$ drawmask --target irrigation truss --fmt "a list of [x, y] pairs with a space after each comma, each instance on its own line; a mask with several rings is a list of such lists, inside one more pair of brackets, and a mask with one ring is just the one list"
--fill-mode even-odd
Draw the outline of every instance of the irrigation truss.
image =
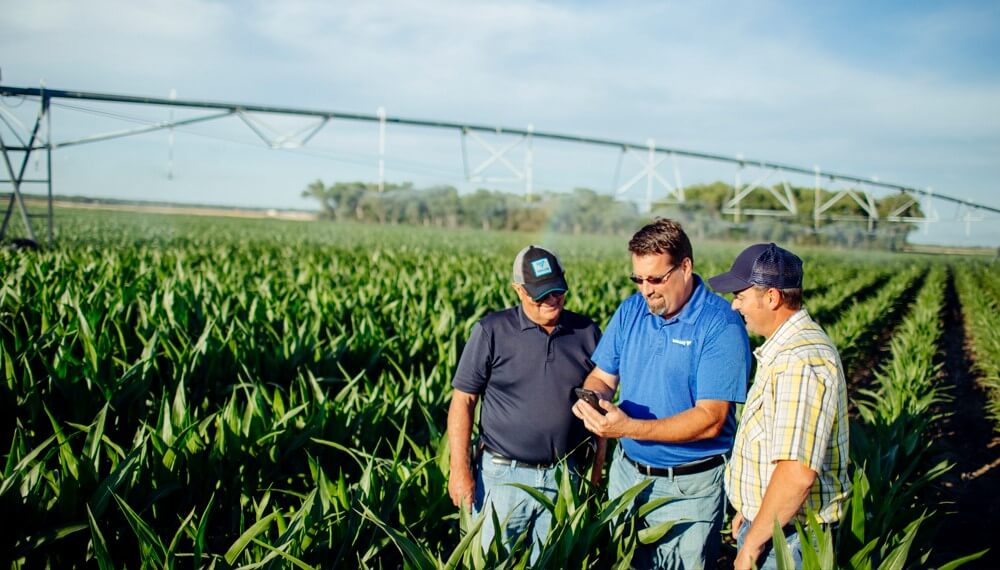
[[[956, 218], [969, 223], [984, 220], [984, 214], [1000, 214], [998, 208], [935, 192], [930, 188], [920, 188], [849, 174], [770, 161], [662, 146], [651, 140], [641, 143], [534, 130], [532, 126], [517, 128], [389, 116], [381, 108], [374, 114], [225, 102], [192, 100], [0, 85], [0, 96], [38, 102], [38, 112], [32, 126], [26, 127], [10, 112], [0, 105], [0, 153], [4, 159], [0, 169], [0, 194], [9, 194], [0, 233], [3, 240], [15, 210], [21, 216], [30, 240], [38, 242], [31, 220], [34, 216], [45, 219], [48, 243], [53, 241], [52, 153], [58, 149], [236, 117], [271, 148], [301, 148], [333, 121], [369, 122], [378, 124], [378, 188], [384, 188], [385, 168], [386, 126], [393, 125], [452, 131], [460, 134], [463, 177], [472, 182], [500, 182], [486, 174], [499, 168], [507, 174], [503, 181], [520, 183], [529, 197], [533, 191], [535, 162], [532, 141], [540, 140], [618, 150], [612, 191], [619, 197], [635, 188], [646, 191], [640, 203], [650, 209], [655, 195], [675, 204], [686, 200], [677, 159], [686, 159], [728, 165], [736, 169], [735, 192], [721, 210], [738, 221], [745, 216], [796, 216], [800, 210], [787, 179], [789, 175], [811, 177], [817, 190], [812, 213], [816, 231], [824, 218], [846, 219], [828, 214], [841, 200], [853, 200], [864, 214], [860, 219], [868, 222], [870, 231], [877, 221], [931, 223], [940, 219], [930, 201], [935, 200], [956, 204]], [[164, 121], [148, 121], [136, 127], [60, 141], [52, 141], [52, 107], [55, 100], [191, 109], [201, 111], [204, 115]], [[45, 214], [31, 214], [25, 205], [23, 188], [30, 183], [46, 187], [48, 208]], [[299, 117], [311, 121], [305, 127], [277, 134], [260, 118], [264, 116]], [[878, 213], [872, 192], [902, 192], [908, 199], [887, 215]], [[773, 209], [746, 208], [744, 202], [752, 193], [768, 193], [779, 206]], [[26, 176], [28, 161], [34, 153], [45, 153], [47, 167], [43, 175], [30, 178]], [[634, 159], [629, 164], [639, 169], [624, 182], [620, 178], [626, 155]], [[830, 183], [838, 188], [830, 199], [820, 201], [820, 182]], [[470, 161], [469, 143], [489, 156], [480, 162]], [[668, 158], [673, 169], [673, 179], [663, 175], [659, 169]], [[752, 171], [756, 178], [745, 183], [740, 175]], [[911, 211], [922, 200], [925, 205], [920, 216]], [[496, 146], [486, 135], [508, 141]], [[764, 183], [776, 178], [770, 187]]]

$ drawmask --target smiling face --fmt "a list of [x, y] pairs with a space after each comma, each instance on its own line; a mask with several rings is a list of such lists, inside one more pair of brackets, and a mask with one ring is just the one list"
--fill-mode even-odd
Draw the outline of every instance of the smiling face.
[[752, 333], [767, 337], [773, 332], [771, 320], [773, 316], [772, 311], [768, 306], [768, 298], [769, 290], [756, 287], [751, 287], [734, 293], [732, 304], [732, 309], [740, 313], [744, 320], [748, 331]]
[[518, 296], [526, 316], [533, 322], [544, 328], [548, 333], [554, 328], [558, 321], [565, 304], [565, 291], [553, 292], [537, 301], [532, 299], [522, 285], [514, 284], [514, 288]]
[[[642, 283], [637, 283], [637, 288], [643, 296], [651, 313], [666, 318], [671, 318], [680, 312], [690, 297], [693, 290], [693, 273], [691, 259], [685, 257], [676, 264], [669, 254], [636, 255], [632, 254], [632, 277], [642, 279]], [[651, 283], [649, 277], [660, 283]]]

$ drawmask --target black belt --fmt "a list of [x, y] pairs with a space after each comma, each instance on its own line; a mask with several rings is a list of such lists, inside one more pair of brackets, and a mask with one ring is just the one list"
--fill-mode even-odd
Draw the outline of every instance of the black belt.
[[522, 467], [534, 469], [549, 469], [555, 466], [557, 463], [529, 463], [507, 457], [501, 454], [487, 446], [483, 446], [483, 450], [491, 454], [490, 460], [493, 464], [502, 465], [513, 465], [516, 467]]
[[724, 455], [717, 455], [707, 459], [678, 466], [662, 468], [646, 465], [635, 461], [623, 453], [623, 457], [631, 463], [641, 473], [648, 476], [668, 476], [666, 477], [700, 473], [724, 464], [725, 460]]

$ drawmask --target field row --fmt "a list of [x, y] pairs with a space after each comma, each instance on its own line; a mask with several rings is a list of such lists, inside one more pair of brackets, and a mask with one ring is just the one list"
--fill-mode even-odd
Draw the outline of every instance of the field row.
[[[0, 536], [0, 552], [10, 552], [14, 566], [72, 568], [98, 564], [101, 568], [236, 565], [397, 567], [459, 564], [480, 568], [518, 564], [519, 554], [470, 548], [476, 527], [463, 526], [448, 498], [445, 424], [451, 376], [471, 327], [486, 312], [514, 304], [508, 269], [515, 252], [526, 243], [544, 241], [563, 255], [571, 289], [567, 306], [603, 324], [632, 288], [624, 237], [556, 239], [545, 236], [290, 223], [90, 214], [61, 221], [61, 248], [30, 254], [0, 253], [0, 441], [8, 442], [0, 491], [0, 510], [19, 521], [22, 533]], [[936, 398], [938, 328], [934, 330], [946, 273], [917, 258], [887, 256], [873, 261], [854, 255], [806, 251], [806, 303], [841, 348], [849, 375], [879, 353], [883, 331], [895, 329], [890, 356], [870, 390], [856, 397], [860, 415], [854, 451], [856, 494], [850, 539], [838, 558], [843, 566], [865, 568], [859, 561], [913, 561], [926, 554], [927, 546], [912, 546], [920, 525], [919, 492], [941, 467], [926, 464], [920, 442], [927, 402]], [[549, 566], [588, 567], [621, 564], [650, 532], [612, 522], [627, 505], [568, 485], [553, 508], [558, 515], [542, 558]], [[707, 276], [726, 269], [738, 247], [696, 243], [696, 271]], [[901, 455], [884, 446], [917, 438]], [[995, 273], [975, 277], [989, 285]]]

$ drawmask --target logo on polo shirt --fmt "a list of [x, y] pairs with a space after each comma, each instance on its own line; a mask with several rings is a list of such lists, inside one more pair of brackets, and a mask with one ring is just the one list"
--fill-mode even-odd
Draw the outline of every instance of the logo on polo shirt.
[[541, 277], [552, 273], [552, 269], [548, 259], [547, 258], [543, 258], [531, 262], [531, 266], [534, 273], [535, 277]]
[[688, 346], [692, 345], [692, 340], [672, 339], [671, 340], [672, 343], [687, 347]]

